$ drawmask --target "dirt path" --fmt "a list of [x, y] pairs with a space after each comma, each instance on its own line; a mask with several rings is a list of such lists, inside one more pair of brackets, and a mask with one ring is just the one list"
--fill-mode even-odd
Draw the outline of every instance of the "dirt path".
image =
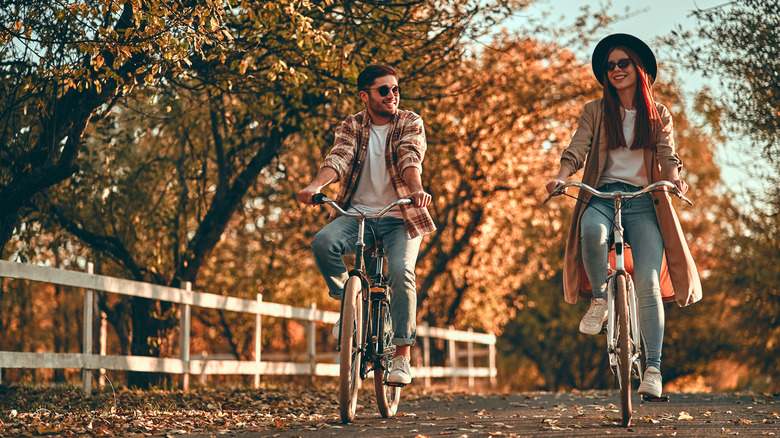
[[[340, 423], [336, 414], [337, 406], [333, 406], [334, 412], [303, 414], [287, 422], [279, 423], [277, 430], [259, 431], [223, 430], [219, 435], [246, 437], [416, 437], [452, 436], [457, 437], [545, 437], [664, 436], [686, 437], [719, 436], [755, 437], [780, 435], [780, 395], [732, 394], [717, 393], [709, 394], [669, 394], [669, 402], [640, 403], [638, 396], [634, 401], [635, 413], [630, 428], [621, 428], [618, 393], [614, 391], [592, 391], [579, 393], [537, 393], [482, 395], [458, 394], [406, 394], [396, 418], [384, 419], [377, 414], [369, 392], [362, 392], [357, 422], [345, 425]], [[189, 436], [216, 436], [210, 434]]]

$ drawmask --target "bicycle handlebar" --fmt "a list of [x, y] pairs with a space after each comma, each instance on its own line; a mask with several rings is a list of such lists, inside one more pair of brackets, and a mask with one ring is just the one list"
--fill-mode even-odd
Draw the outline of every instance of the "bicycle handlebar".
[[583, 183], [574, 181], [568, 181], [557, 186], [543, 202], [544, 205], [553, 197], [563, 194], [564, 189], [571, 186], [576, 187], [598, 197], [604, 198], [623, 199], [629, 199], [658, 189], [662, 189], [673, 194], [691, 206], [693, 205], [692, 201], [683, 195], [675, 185], [668, 181], [659, 181], [649, 185], [636, 192], [625, 192], [621, 191], [605, 192], [601, 192]]
[[352, 217], [377, 218], [382, 216], [395, 206], [412, 204], [412, 199], [407, 198], [399, 199], [387, 206], [379, 212], [373, 215], [364, 215], [360, 212], [356, 213], [349, 213], [341, 208], [336, 202], [328, 198], [322, 193], [317, 193], [312, 198], [312, 202], [322, 205], [325, 204], [329, 204], [341, 214], [345, 216]]

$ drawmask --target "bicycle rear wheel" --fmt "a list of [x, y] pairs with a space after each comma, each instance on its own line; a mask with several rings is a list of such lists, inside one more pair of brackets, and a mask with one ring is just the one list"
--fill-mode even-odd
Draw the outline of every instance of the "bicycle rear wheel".
[[387, 304], [378, 305], [379, 312], [377, 335], [377, 341], [383, 346], [383, 350], [374, 366], [374, 384], [378, 408], [382, 417], [386, 418], [394, 416], [400, 401], [401, 390], [401, 386], [390, 386], [385, 383], [388, 376], [393, 355], [389, 350], [393, 349], [386, 336], [385, 327], [385, 320], [388, 316], [389, 310]]
[[625, 273], [620, 273], [615, 277], [616, 285], [616, 293], [615, 300], [618, 331], [617, 335], [618, 339], [617, 345], [618, 351], [617, 360], [618, 370], [617, 374], [620, 391], [622, 418], [622, 425], [627, 428], [630, 424], [632, 412], [631, 397], [631, 367], [632, 369], [630, 345], [628, 310], [629, 307]]
[[357, 403], [359, 383], [359, 372], [361, 359], [362, 307], [362, 298], [361, 294], [362, 282], [360, 277], [352, 276], [347, 281], [343, 298], [343, 311], [341, 317], [339, 393], [339, 403], [341, 418], [343, 423], [354, 421]]

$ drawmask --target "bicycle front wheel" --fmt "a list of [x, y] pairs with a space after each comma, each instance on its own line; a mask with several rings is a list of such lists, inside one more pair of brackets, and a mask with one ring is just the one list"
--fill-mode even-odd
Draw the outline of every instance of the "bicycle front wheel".
[[383, 346], [383, 350], [374, 366], [374, 384], [378, 408], [382, 417], [386, 418], [394, 416], [400, 401], [401, 390], [401, 386], [390, 386], [385, 383], [389, 374], [392, 357], [392, 346], [386, 338], [385, 327], [385, 321], [388, 316], [389, 310], [386, 304], [378, 305], [379, 311], [379, 317], [377, 341]]
[[629, 306], [628, 299], [628, 294], [625, 273], [619, 273], [616, 277], [616, 297], [615, 301], [618, 330], [617, 334], [618, 338], [617, 346], [618, 350], [617, 360], [618, 370], [617, 374], [620, 390], [622, 417], [622, 423], [624, 427], [629, 427], [632, 413], [631, 398], [631, 379], [632, 355], [630, 350], [629, 323], [628, 310]]
[[360, 277], [353, 276], [348, 279], [343, 297], [343, 311], [341, 317], [339, 393], [339, 404], [342, 423], [354, 422], [357, 403], [359, 384], [359, 373], [361, 357], [362, 309], [362, 298], [361, 294], [362, 284]]

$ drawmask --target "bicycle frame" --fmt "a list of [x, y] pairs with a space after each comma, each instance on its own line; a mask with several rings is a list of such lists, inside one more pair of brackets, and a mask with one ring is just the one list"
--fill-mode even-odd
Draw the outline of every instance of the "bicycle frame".
[[[399, 199], [373, 215], [346, 212], [336, 203], [321, 194], [313, 196], [313, 202], [319, 204], [328, 203], [342, 215], [358, 218], [358, 239], [356, 243], [355, 268], [349, 272], [349, 277], [345, 285], [344, 297], [341, 301], [340, 314], [341, 327], [338, 337], [337, 350], [343, 360], [340, 366], [340, 386], [339, 399], [342, 421], [346, 423], [355, 419], [358, 381], [367, 379], [369, 372], [373, 372], [375, 389], [377, 397], [377, 405], [381, 415], [386, 418], [395, 414], [399, 401], [402, 384], [392, 384], [386, 381], [390, 370], [389, 363], [394, 355], [395, 349], [384, 336], [386, 319], [389, 315], [389, 297], [387, 291], [387, 279], [384, 273], [385, 252], [380, 240], [375, 241], [375, 250], [372, 257], [376, 261], [374, 275], [369, 278], [366, 273], [365, 259], [365, 223], [367, 219], [381, 217], [396, 205], [407, 205], [412, 203], [412, 199]], [[354, 317], [357, 338], [348, 332], [342, 340], [345, 319]], [[345, 318], [345, 307], [348, 300], [350, 304]]]

